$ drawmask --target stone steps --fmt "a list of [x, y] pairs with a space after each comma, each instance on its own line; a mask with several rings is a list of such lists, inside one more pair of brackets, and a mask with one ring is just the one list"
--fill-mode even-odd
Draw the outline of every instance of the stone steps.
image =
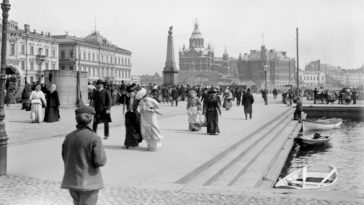
[[[256, 160], [264, 151], [280, 135], [279, 133], [292, 121], [293, 109], [289, 109], [277, 118], [270, 121], [258, 129], [254, 131], [215, 156], [210, 160], [206, 162], [182, 178], [175, 182], [179, 184], [185, 184], [186, 187], [207, 186], [230, 186], [234, 184]], [[260, 172], [263, 172], [265, 167], [264, 165]], [[253, 186], [257, 183], [253, 183]]]

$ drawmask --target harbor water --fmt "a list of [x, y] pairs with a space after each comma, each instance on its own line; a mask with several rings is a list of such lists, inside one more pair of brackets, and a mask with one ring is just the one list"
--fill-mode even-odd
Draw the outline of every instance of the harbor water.
[[329, 190], [334, 191], [346, 191], [364, 194], [364, 136], [364, 122], [362, 121], [344, 120], [340, 128], [326, 131], [318, 131], [322, 135], [333, 135], [328, 145], [323, 147], [307, 148], [301, 148], [296, 142], [292, 149], [281, 173], [279, 177], [283, 177], [293, 172], [298, 169], [311, 164], [326, 164], [335, 166], [337, 168], [339, 177], [337, 182], [333, 185], [328, 187]]

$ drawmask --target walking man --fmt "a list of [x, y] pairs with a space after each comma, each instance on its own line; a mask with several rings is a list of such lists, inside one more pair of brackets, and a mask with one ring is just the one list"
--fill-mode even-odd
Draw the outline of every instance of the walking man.
[[104, 139], [108, 139], [109, 135], [109, 122], [111, 122], [110, 112], [112, 99], [111, 100], [111, 95], [109, 91], [105, 89], [104, 90], [103, 82], [102, 80], [98, 80], [96, 84], [97, 89], [96, 89], [94, 94], [93, 97], [93, 105], [95, 109], [95, 115], [93, 123], [93, 129], [96, 133], [98, 124], [103, 123], [104, 123]]
[[75, 205], [96, 205], [98, 197], [98, 191], [104, 187], [100, 169], [100, 167], [106, 165], [106, 155], [100, 138], [90, 127], [95, 112], [94, 108], [87, 106], [81, 106], [75, 111], [77, 124], [77, 129], [66, 136], [62, 146], [62, 156], [64, 163], [64, 174], [61, 186], [64, 189], [68, 189]]
[[248, 113], [251, 120], [252, 116], [252, 105], [254, 102], [254, 98], [250, 91], [250, 88], [248, 88], [246, 93], [243, 94], [242, 105], [244, 106], [244, 110], [246, 121], [248, 118]]

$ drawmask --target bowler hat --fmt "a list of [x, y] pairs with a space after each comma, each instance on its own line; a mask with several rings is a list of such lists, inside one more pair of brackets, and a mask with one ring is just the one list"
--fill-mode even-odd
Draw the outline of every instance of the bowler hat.
[[84, 113], [89, 114], [95, 114], [95, 112], [94, 108], [90, 106], [83, 105], [81, 106], [75, 110], [75, 113], [76, 115]]
[[96, 85], [105, 83], [100, 79], [99, 78], [96, 82]]

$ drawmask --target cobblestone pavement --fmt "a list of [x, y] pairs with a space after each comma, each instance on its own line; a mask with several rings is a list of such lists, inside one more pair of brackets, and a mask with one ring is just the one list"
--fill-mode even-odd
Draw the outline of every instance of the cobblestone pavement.
[[[231, 192], [227, 191], [221, 192], [168, 190], [127, 187], [108, 186], [100, 191], [98, 204], [103, 205], [161, 205], [198, 204], [202, 205], [207, 204], [220, 204], [233, 205], [237, 204], [276, 205], [283, 205], [287, 204], [302, 205], [313, 204], [322, 205], [355, 205], [364, 204], [364, 200], [360, 199], [338, 199], [334, 197], [321, 198], [291, 195], [244, 192]], [[72, 204], [71, 198], [67, 190], [60, 189], [60, 182], [15, 176], [2, 176], [0, 179], [0, 205], [63, 205]]]

